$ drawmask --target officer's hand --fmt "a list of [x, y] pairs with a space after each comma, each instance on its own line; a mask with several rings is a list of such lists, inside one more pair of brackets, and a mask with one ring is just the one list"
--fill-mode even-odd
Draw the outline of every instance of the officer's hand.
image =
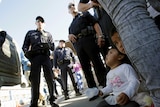
[[96, 7], [99, 6], [98, 2], [96, 0], [92, 0], [90, 3], [91, 6], [92, 4], [92, 7]]
[[104, 46], [105, 44], [105, 39], [100, 37], [97, 39], [97, 43], [100, 48]]
[[69, 34], [68, 36], [69, 40], [73, 43], [75, 43], [77, 38], [74, 34]]
[[52, 59], [53, 59], [53, 55], [50, 55], [49, 58]]
[[125, 105], [129, 100], [129, 97], [124, 93], [122, 93], [118, 95], [117, 100], [117, 104], [121, 105]]

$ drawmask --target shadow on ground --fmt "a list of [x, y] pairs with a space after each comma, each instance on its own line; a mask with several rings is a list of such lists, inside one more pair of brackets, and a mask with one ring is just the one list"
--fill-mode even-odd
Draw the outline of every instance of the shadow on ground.
[[63, 102], [59, 103], [60, 107], [96, 107], [97, 104], [101, 101], [102, 101], [102, 98], [97, 98], [96, 100], [90, 101], [88, 99], [85, 95], [84, 95], [77, 97], [78, 96], [74, 97], [71, 97], [70, 99], [62, 101]]

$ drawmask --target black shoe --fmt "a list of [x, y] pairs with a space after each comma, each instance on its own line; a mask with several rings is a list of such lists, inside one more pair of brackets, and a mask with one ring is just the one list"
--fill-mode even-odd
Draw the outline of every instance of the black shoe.
[[78, 93], [77, 91], [76, 96], [81, 96], [82, 95], [79, 91]]
[[88, 100], [91, 101], [92, 101], [98, 98], [100, 96], [98, 95], [94, 96], [93, 97]]
[[55, 97], [54, 95], [54, 99], [57, 99], [56, 95]]
[[50, 107], [59, 107], [59, 105], [54, 103], [50, 105], [52, 106]]
[[44, 99], [42, 102], [42, 105], [45, 105], [46, 104]]
[[69, 96], [65, 96], [65, 100], [71, 99], [69, 97]]

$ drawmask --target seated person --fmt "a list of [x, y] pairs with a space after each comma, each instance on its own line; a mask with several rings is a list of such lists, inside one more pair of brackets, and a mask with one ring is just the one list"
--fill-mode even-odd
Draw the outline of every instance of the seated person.
[[[141, 105], [139, 106], [146, 107], [151, 107], [153, 104], [151, 97], [150, 98], [148, 91], [147, 93], [143, 83], [144, 82], [140, 75], [137, 76], [139, 76], [140, 84], [141, 82], [139, 89], [138, 88], [138, 93], [134, 99], [135, 100]], [[113, 28], [112, 31], [111, 35], [111, 39], [113, 43], [113, 45], [117, 46], [116, 47], [121, 53], [126, 54], [125, 51], [125, 50], [120, 37], [118, 32], [117, 32], [116, 28]], [[125, 61], [130, 64], [131, 64], [129, 60], [129, 59]]]
[[99, 95], [102, 96], [105, 94], [109, 94], [109, 96], [105, 98], [105, 100], [99, 103], [96, 107], [118, 107], [121, 105], [123, 105], [123, 107], [139, 107], [139, 104], [136, 102], [131, 100], [136, 93], [137, 93], [140, 83], [138, 79], [138, 77], [135, 71], [132, 67], [132, 66], [123, 62], [124, 58], [125, 58], [125, 54], [124, 54], [120, 52], [114, 47], [112, 47], [108, 52], [108, 53], [105, 60], [106, 63], [110, 68], [109, 74], [108, 72], [106, 79], [107, 77], [107, 82], [106, 87], [105, 87], [99, 91]]

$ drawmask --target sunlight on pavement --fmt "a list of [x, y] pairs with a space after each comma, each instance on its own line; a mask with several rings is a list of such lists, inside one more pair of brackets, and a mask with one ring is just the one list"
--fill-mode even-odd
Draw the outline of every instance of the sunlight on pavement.
[[75, 101], [79, 101], [87, 98], [86, 96], [81, 96], [83, 97], [79, 97], [75, 98], [77, 97], [73, 98], [68, 99], [70, 100], [65, 100], [61, 103], [59, 105], [63, 107], [64, 106], [74, 103]]

